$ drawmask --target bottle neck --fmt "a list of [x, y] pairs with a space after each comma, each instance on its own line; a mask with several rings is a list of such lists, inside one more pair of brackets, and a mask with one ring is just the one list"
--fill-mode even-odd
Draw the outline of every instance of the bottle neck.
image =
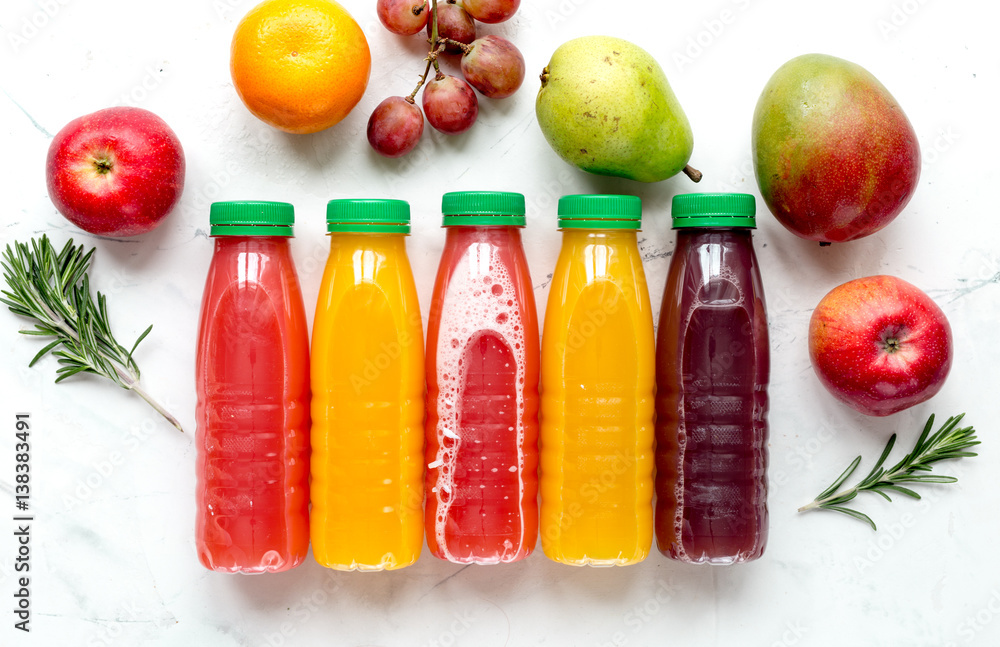
[[272, 252], [278, 253], [288, 250], [291, 237], [286, 236], [232, 235], [214, 237], [216, 251], [227, 250], [255, 250], [263, 253]]
[[338, 247], [355, 247], [360, 246], [386, 248], [405, 248], [406, 234], [398, 233], [374, 232], [332, 232], [328, 234], [330, 240], [331, 248]]
[[584, 242], [609, 245], [626, 244], [637, 244], [637, 230], [631, 229], [566, 228], [562, 229], [563, 241], [567, 243], [575, 243]]
[[486, 242], [500, 246], [513, 244], [520, 245], [521, 241], [520, 227], [508, 225], [462, 225], [460, 226], [445, 226], [446, 232], [446, 245], [460, 245], [475, 242]]
[[674, 251], [674, 258], [684, 258], [692, 254], [702, 254], [707, 249], [713, 249], [744, 250], [753, 256], [752, 229], [746, 228], [692, 228], [677, 229], [676, 245]]
[[728, 236], [736, 238], [752, 238], [753, 228], [706, 227], [685, 227], [676, 229], [677, 236], [693, 237], [711, 235], [719, 235]]

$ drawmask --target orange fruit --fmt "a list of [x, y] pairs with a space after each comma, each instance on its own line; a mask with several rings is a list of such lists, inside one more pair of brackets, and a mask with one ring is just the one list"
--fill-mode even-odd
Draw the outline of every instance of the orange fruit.
[[232, 78], [238, 94], [251, 113], [271, 126], [290, 133], [313, 133], [329, 127], [341, 121], [361, 99], [368, 83], [371, 60], [368, 43], [359, 25], [341, 5], [331, 0], [265, 0], [251, 10], [238, 24], [232, 41], [230, 66]]

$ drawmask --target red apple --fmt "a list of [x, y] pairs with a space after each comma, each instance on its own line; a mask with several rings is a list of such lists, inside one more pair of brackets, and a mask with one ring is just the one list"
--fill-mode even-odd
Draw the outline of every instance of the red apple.
[[185, 161], [181, 145], [176, 135], [164, 121], [150, 111], [133, 107], [111, 107], [74, 119], [58, 132], [49, 147], [46, 165], [46, 176], [49, 195], [58, 210], [75, 225], [93, 234], [109, 236], [132, 236], [151, 231], [173, 209], [182, 192], [185, 172]]
[[951, 330], [943, 311], [920, 289], [898, 277], [879, 275], [849, 281], [831, 290], [821, 301], [812, 315], [809, 328], [809, 349], [813, 366], [822, 383], [835, 397], [864, 414], [875, 416], [885, 416], [913, 406], [930, 398], [940, 390], [951, 367], [953, 350]]

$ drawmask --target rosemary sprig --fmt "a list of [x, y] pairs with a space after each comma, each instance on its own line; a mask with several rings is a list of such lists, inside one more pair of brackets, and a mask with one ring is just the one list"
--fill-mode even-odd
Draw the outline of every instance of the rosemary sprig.
[[860, 492], [869, 491], [880, 495], [892, 502], [888, 492], [893, 492], [917, 499], [921, 498], [918, 493], [902, 484], [929, 483], [953, 483], [957, 481], [955, 477], [929, 474], [933, 464], [939, 461], [976, 456], [969, 448], [979, 444], [973, 427], [957, 428], [965, 413], [949, 418], [937, 432], [929, 436], [934, 420], [934, 415], [930, 416], [912, 451], [891, 468], [882, 467], [893, 447], [896, 439], [896, 434], [892, 435], [876, 464], [865, 478], [855, 486], [837, 491], [859, 466], [862, 457], [858, 456], [838, 478], [812, 502], [798, 509], [799, 513], [817, 509], [831, 510], [842, 513], [867, 523], [876, 531], [876, 525], [868, 515], [843, 505], [856, 497]]
[[75, 247], [71, 238], [59, 253], [44, 233], [40, 239], [32, 239], [30, 245], [14, 241], [14, 249], [7, 245], [1, 261], [8, 290], [3, 290], [0, 299], [14, 314], [35, 320], [34, 328], [19, 330], [23, 334], [54, 338], [29, 361], [29, 367], [50, 352], [59, 359], [56, 384], [78, 373], [93, 373], [110, 379], [123, 388], [135, 392], [179, 430], [183, 431], [179, 422], [141, 388], [139, 383], [140, 371], [133, 357], [135, 349], [151, 330], [150, 325], [128, 350], [116, 341], [111, 331], [105, 295], [97, 292], [96, 304], [90, 290], [88, 271], [95, 248], [85, 253], [82, 245]]

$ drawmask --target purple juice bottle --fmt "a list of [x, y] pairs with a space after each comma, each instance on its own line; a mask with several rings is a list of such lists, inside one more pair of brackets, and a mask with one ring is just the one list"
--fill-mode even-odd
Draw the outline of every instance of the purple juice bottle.
[[751, 194], [682, 194], [673, 198], [672, 214], [677, 236], [662, 303], [656, 345], [657, 407], [656, 491], [655, 528], [658, 549], [670, 558], [691, 563], [728, 564], [756, 559], [764, 552], [769, 517], [766, 504], [767, 431], [769, 352], [766, 312], [758, 265], [750, 236], [755, 224], [755, 200]]

